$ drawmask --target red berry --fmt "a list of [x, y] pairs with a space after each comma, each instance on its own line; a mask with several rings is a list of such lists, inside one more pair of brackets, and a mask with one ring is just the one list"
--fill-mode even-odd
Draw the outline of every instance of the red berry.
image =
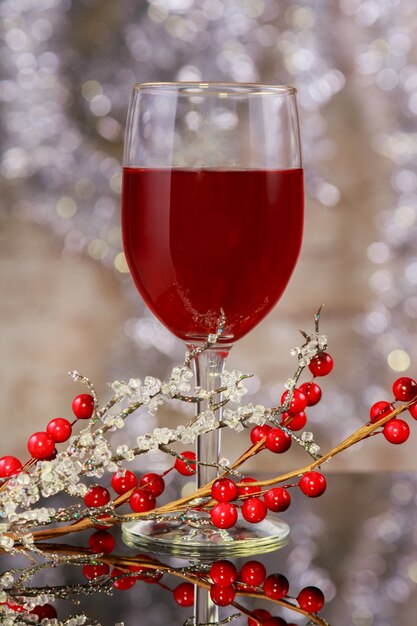
[[250, 477], [245, 477], [240, 480], [240, 483], [246, 483], [245, 486], [238, 487], [238, 496], [243, 497], [251, 495], [259, 495], [261, 492], [261, 486], [249, 486], [249, 483], [257, 482], [257, 479]]
[[289, 588], [289, 583], [285, 576], [278, 574], [270, 574], [266, 579], [263, 585], [263, 588], [265, 595], [273, 599], [280, 599], [287, 596]]
[[220, 502], [228, 502], [233, 500], [237, 497], [238, 489], [235, 483], [231, 480], [227, 478], [216, 479], [211, 488], [211, 494], [214, 499]]
[[55, 442], [50, 435], [46, 432], [36, 432], [29, 438], [27, 446], [29, 452], [32, 457], [36, 459], [43, 460], [48, 459], [53, 453], [55, 449]]
[[94, 399], [91, 395], [87, 394], [80, 394], [73, 399], [72, 405], [72, 409], [74, 414], [77, 419], [89, 419], [93, 415], [94, 409]]
[[393, 418], [386, 423], [383, 428], [383, 434], [387, 441], [393, 444], [401, 444], [405, 442], [408, 438], [410, 434], [410, 429], [408, 425], [405, 421], [401, 419]]
[[111, 485], [115, 492], [119, 495], [126, 493], [138, 485], [138, 480], [135, 474], [128, 470], [120, 470], [114, 474], [111, 480]]
[[37, 615], [39, 619], [38, 622], [39, 623], [44, 619], [57, 619], [57, 612], [54, 606], [47, 604], [37, 606], [30, 610], [30, 615]]
[[241, 510], [243, 516], [245, 520], [251, 523], [258, 523], [262, 521], [266, 516], [267, 512], [267, 507], [263, 500], [259, 498], [248, 498], [244, 503]]
[[279, 617], [272, 617], [263, 622], [263, 626], [287, 626], [287, 623], [283, 618]]
[[195, 474], [196, 470], [196, 463], [189, 463], [188, 465], [180, 458], [191, 460], [196, 460], [196, 454], [191, 451], [186, 451], [181, 453], [181, 457], [176, 459], [174, 468], [182, 475], [189, 476]]
[[132, 588], [135, 584], [137, 579], [133, 576], [128, 575], [122, 570], [118, 568], [113, 568], [111, 573], [111, 577], [113, 578], [124, 575], [124, 577], [114, 581], [112, 586], [119, 590], [128, 590]]
[[214, 603], [219, 606], [227, 606], [232, 603], [234, 599], [236, 594], [236, 590], [233, 586], [229, 586], [223, 587], [212, 584], [210, 590], [210, 594], [211, 598]]
[[84, 497], [84, 502], [87, 507], [92, 508], [100, 507], [106, 505], [111, 499], [110, 493], [107, 489], [101, 486], [97, 485], [96, 486], [90, 487]]
[[22, 465], [20, 461], [16, 457], [12, 456], [5, 456], [0, 458], [0, 478], [5, 478], [17, 473], [22, 469]]
[[324, 352], [320, 352], [310, 362], [308, 367], [311, 372], [315, 377], [326, 376], [332, 371], [333, 367], [333, 359], [328, 353]]
[[260, 621], [263, 625], [265, 620], [271, 617], [271, 615], [268, 610], [262, 609], [255, 609], [252, 613], [254, 617], [258, 618], [258, 622], [253, 619], [249, 617], [248, 620], [248, 626], [259, 626]]
[[144, 512], [149, 511], [155, 508], [156, 502], [155, 495], [150, 491], [146, 489], [139, 488], [132, 493], [130, 497], [129, 502], [131, 509], [135, 512]]
[[299, 389], [306, 395], [307, 399], [307, 406], [313, 406], [317, 404], [320, 400], [322, 396], [322, 391], [319, 385], [318, 385], [312, 381], [306, 382], [299, 386]]
[[165, 482], [162, 476], [158, 474], [154, 473], [149, 473], [144, 475], [141, 479], [139, 484], [142, 488], [146, 486], [146, 489], [150, 491], [157, 497], [162, 494], [165, 488]]
[[412, 379], [408, 377], [401, 377], [394, 382], [392, 390], [395, 398], [400, 401], [407, 402], [416, 398], [417, 394], [417, 383]]
[[251, 587], [258, 587], [262, 585], [265, 579], [266, 575], [266, 570], [263, 564], [260, 562], [253, 560], [245, 563], [242, 568], [240, 574], [240, 580], [247, 585]]
[[194, 585], [187, 582], [180, 583], [174, 590], [173, 595], [176, 603], [183, 607], [188, 607], [193, 606], [194, 602]]
[[[298, 389], [294, 389], [289, 408], [288, 407], [287, 411], [289, 415], [294, 415], [302, 411], [306, 408], [307, 404], [307, 396], [303, 392]], [[281, 405], [283, 405], [288, 397], [289, 391], [287, 391], [282, 394], [281, 399]]]
[[307, 419], [306, 412], [302, 411], [292, 416], [291, 416], [286, 412], [282, 414], [281, 424], [287, 428], [293, 431], [298, 431], [303, 429], [306, 423]]
[[101, 576], [105, 576], [109, 573], [110, 569], [108, 564], [87, 564], [83, 566], [83, 574], [88, 580], [92, 580]]
[[270, 431], [272, 427], [266, 424], [262, 425], [264, 426], [256, 426], [252, 429], [250, 434], [250, 438], [253, 444], [255, 444], [265, 438]]
[[285, 453], [291, 446], [292, 440], [290, 435], [280, 428], [273, 428], [267, 436], [265, 444], [266, 448], [275, 453]]
[[59, 443], [67, 441], [71, 435], [72, 431], [72, 427], [69, 421], [63, 418], [58, 417], [50, 421], [47, 425], [46, 431], [52, 438], [56, 443]]
[[220, 502], [213, 507], [210, 513], [211, 519], [213, 524], [218, 528], [224, 529], [232, 527], [235, 523], [238, 516], [236, 507], [232, 504], [228, 502]]
[[408, 409], [409, 412], [412, 417], [417, 420], [417, 402], [409, 406]]
[[115, 540], [113, 536], [109, 532], [105, 531], [97, 531], [90, 536], [88, 542], [91, 549], [93, 553], [97, 553], [110, 554], [114, 550], [115, 546]]
[[327, 483], [325, 478], [320, 472], [312, 471], [308, 472], [302, 476], [298, 484], [302, 492], [309, 497], [318, 497], [323, 494], [326, 489]]
[[289, 493], [285, 488], [281, 487], [277, 487], [269, 490], [264, 494], [264, 500], [266, 505], [269, 510], [276, 512], [282, 512], [286, 511], [289, 507], [291, 503], [291, 497]]
[[394, 410], [394, 406], [388, 402], [384, 401], [379, 401], [374, 403], [370, 409], [370, 416], [371, 422], [375, 422], [380, 420], [390, 414]]
[[232, 585], [236, 581], [238, 577], [238, 573], [236, 568], [233, 563], [227, 560], [220, 560], [213, 563], [210, 569], [210, 576], [214, 584], [215, 584], [221, 587], [226, 587]]
[[309, 586], [301, 590], [297, 598], [300, 608], [308, 612], [313, 613], [320, 611], [323, 606], [325, 601], [323, 593], [319, 588], [313, 586]]

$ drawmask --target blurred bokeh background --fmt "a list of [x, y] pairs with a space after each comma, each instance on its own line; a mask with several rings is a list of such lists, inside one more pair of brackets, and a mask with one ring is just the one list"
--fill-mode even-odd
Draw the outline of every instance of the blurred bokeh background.
[[[275, 406], [295, 365], [289, 349], [300, 343], [299, 329], [310, 330], [317, 307], [324, 302], [322, 329], [329, 337], [329, 350], [335, 360], [334, 372], [323, 383], [324, 401], [309, 412], [309, 426], [325, 450], [368, 419], [368, 408], [374, 401], [391, 398], [390, 388], [396, 376], [417, 374], [417, 249], [416, 115], [417, 111], [417, 17], [414, 0], [334, 0], [290, 2], [279, 0], [2, 0], [1, 5], [1, 169], [0, 258], [1, 452], [24, 456], [26, 437], [56, 415], [68, 416], [75, 388], [66, 371], [76, 368], [94, 381], [102, 398], [108, 396], [107, 382], [150, 374], [164, 377], [172, 363], [183, 359], [183, 346], [146, 311], [130, 279], [122, 250], [119, 218], [123, 133], [131, 84], [142, 81], [219, 80], [293, 84], [298, 88], [306, 175], [306, 226], [302, 256], [285, 295], [272, 314], [232, 350], [229, 366], [257, 374], [250, 383], [250, 400]], [[378, 436], [332, 463], [333, 469], [415, 469], [416, 428], [400, 451]], [[149, 419], [138, 417], [131, 434], [151, 426]], [[166, 411], [159, 416], [162, 422], [180, 421], [183, 416]], [[225, 455], [231, 455], [226, 436]]]

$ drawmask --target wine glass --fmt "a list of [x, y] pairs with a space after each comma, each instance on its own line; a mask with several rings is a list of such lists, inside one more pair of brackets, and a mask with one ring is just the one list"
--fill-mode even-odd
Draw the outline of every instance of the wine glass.
[[[214, 345], [193, 360], [197, 385], [209, 390], [218, 389], [225, 361], [232, 345], [256, 326], [276, 304], [283, 292], [294, 269], [301, 245], [303, 218], [303, 176], [295, 89], [289, 86], [252, 84], [176, 82], [135, 84], [130, 102], [125, 141], [122, 200], [122, 219], [124, 250], [135, 285], [152, 312], [175, 335], [185, 342], [189, 351], [202, 345], [224, 319], [224, 330]], [[125, 539], [157, 552], [166, 552], [189, 557], [221, 553], [234, 554], [272, 549], [288, 535], [288, 527], [281, 521], [265, 521], [253, 526], [240, 520], [236, 527], [225, 532], [212, 527], [168, 522], [140, 522], [123, 528]], [[216, 478], [220, 439], [219, 430], [198, 436], [197, 448], [197, 488]]]

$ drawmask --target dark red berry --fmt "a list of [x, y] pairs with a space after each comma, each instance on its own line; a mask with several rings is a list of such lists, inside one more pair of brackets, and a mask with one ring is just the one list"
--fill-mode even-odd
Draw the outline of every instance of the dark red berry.
[[111, 498], [109, 491], [105, 488], [101, 486], [97, 485], [96, 486], [90, 487], [84, 497], [84, 502], [87, 507], [92, 508], [100, 507], [105, 505], [110, 502]]
[[283, 618], [274, 616], [264, 621], [263, 626], [287, 626], [287, 623]]
[[262, 425], [264, 426], [256, 426], [251, 430], [250, 437], [253, 444], [255, 444], [265, 438], [270, 431], [272, 427], [266, 424]]
[[263, 588], [265, 595], [273, 599], [280, 599], [287, 596], [289, 588], [289, 583], [285, 576], [281, 574], [270, 574], [266, 579], [263, 585]]
[[105, 531], [98, 531], [89, 536], [89, 546], [93, 553], [97, 553], [110, 554], [114, 550], [115, 546], [115, 540], [113, 536], [109, 532]]
[[44, 619], [57, 619], [57, 612], [54, 606], [47, 604], [37, 606], [30, 610], [30, 615], [37, 615], [39, 619], [38, 620], [38, 624]]
[[299, 386], [299, 389], [306, 395], [307, 399], [307, 406], [313, 406], [317, 404], [321, 399], [322, 395], [322, 391], [319, 385], [312, 381], [306, 382]]
[[302, 411], [292, 416], [286, 412], [282, 414], [281, 423], [283, 425], [290, 430], [295, 431], [302, 430], [305, 426], [307, 419], [306, 412]]
[[259, 523], [265, 518], [267, 513], [267, 509], [266, 505], [262, 499], [258, 498], [250, 498], [244, 501], [241, 511], [243, 516], [245, 520], [251, 523]]
[[221, 606], [227, 606], [231, 604], [235, 598], [236, 592], [235, 588], [233, 586], [229, 586], [223, 587], [212, 584], [210, 590], [210, 595], [212, 600], [216, 605]]
[[319, 352], [311, 361], [308, 366], [310, 371], [315, 377], [326, 376], [332, 371], [333, 367], [333, 359], [328, 353], [324, 352]]
[[232, 504], [228, 502], [220, 502], [213, 507], [210, 513], [211, 519], [213, 524], [218, 528], [224, 529], [232, 527], [235, 523], [238, 516], [236, 507]]
[[87, 564], [83, 566], [83, 575], [89, 580], [93, 580], [101, 576], [105, 576], [109, 574], [110, 568], [108, 564]]
[[187, 582], [180, 583], [174, 590], [173, 595], [176, 603], [183, 607], [188, 607], [193, 606], [194, 602], [194, 585]]
[[49, 458], [53, 453], [55, 449], [55, 442], [50, 435], [46, 432], [36, 432], [29, 438], [27, 446], [29, 452], [32, 457], [39, 460], [44, 460]]
[[273, 428], [267, 436], [265, 444], [266, 448], [275, 453], [281, 454], [286, 452], [291, 446], [292, 440], [290, 435], [280, 428]]
[[394, 406], [388, 402], [384, 401], [379, 401], [374, 403], [370, 409], [370, 416], [371, 422], [375, 422], [380, 420], [388, 416], [394, 410]]
[[165, 482], [162, 476], [158, 474], [154, 473], [149, 473], [144, 475], [141, 479], [139, 483], [141, 487], [146, 487], [146, 489], [150, 491], [157, 497], [162, 494], [165, 488]]
[[213, 484], [211, 488], [211, 494], [213, 498], [219, 502], [228, 502], [233, 500], [237, 497], [238, 489], [235, 483], [231, 480], [227, 478], [221, 478], [216, 480]]
[[122, 570], [118, 568], [113, 568], [111, 575], [112, 579], [123, 575], [123, 578], [118, 579], [113, 582], [113, 587], [119, 590], [128, 590], [132, 588], [135, 584], [137, 579], [133, 576], [128, 575], [127, 573]]
[[72, 427], [69, 421], [63, 418], [58, 417], [50, 421], [47, 426], [46, 431], [52, 438], [56, 443], [61, 443], [67, 441], [71, 435], [72, 431]]
[[395, 398], [400, 401], [408, 402], [416, 398], [417, 394], [417, 384], [415, 380], [408, 377], [400, 377], [394, 382], [392, 390]]
[[271, 617], [271, 615], [268, 610], [262, 609], [255, 609], [252, 613], [257, 619], [258, 617], [258, 622], [253, 619], [249, 617], [248, 620], [248, 626], [259, 626], [259, 620], [263, 625], [265, 620]]
[[285, 488], [281, 487], [277, 487], [269, 490], [264, 494], [264, 500], [266, 505], [269, 510], [276, 512], [282, 512], [286, 511], [289, 507], [291, 503], [291, 497], [289, 493]]
[[74, 414], [77, 419], [89, 419], [93, 415], [94, 409], [94, 399], [91, 395], [87, 394], [80, 394], [73, 399], [72, 405], [72, 409]]
[[251, 587], [258, 587], [262, 585], [265, 579], [266, 575], [266, 570], [264, 566], [261, 562], [253, 560], [245, 563], [242, 568], [240, 574], [240, 580], [247, 585]]
[[302, 476], [299, 482], [299, 486], [302, 492], [309, 497], [318, 497], [323, 494], [326, 489], [327, 483], [325, 478], [320, 472], [312, 471], [308, 472]]
[[322, 591], [318, 588], [313, 586], [309, 586], [301, 590], [297, 598], [300, 608], [306, 611], [311, 613], [315, 613], [321, 610], [324, 605], [325, 599]]
[[226, 587], [232, 585], [237, 580], [238, 574], [237, 570], [233, 563], [227, 560], [220, 560], [213, 563], [210, 569], [210, 576], [214, 584], [222, 587]]
[[119, 495], [126, 493], [138, 485], [138, 480], [135, 474], [128, 470], [120, 470], [114, 474], [111, 480], [111, 485], [115, 492]]
[[412, 417], [417, 420], [417, 402], [409, 406], [408, 409], [409, 412]]
[[240, 484], [245, 483], [245, 485], [238, 487], [238, 496], [243, 497], [251, 495], [259, 495], [261, 492], [261, 486], [250, 486], [250, 483], [258, 482], [256, 478], [250, 477], [245, 477], [240, 480]]
[[408, 438], [410, 434], [410, 429], [408, 425], [405, 421], [401, 419], [393, 418], [386, 423], [383, 428], [383, 434], [387, 441], [393, 444], [401, 444], [405, 442]]
[[156, 502], [155, 496], [152, 492], [142, 488], [138, 488], [132, 493], [130, 497], [129, 502], [131, 509], [135, 512], [144, 512], [149, 511], [155, 508]]
[[188, 476], [195, 474], [196, 470], [196, 463], [188, 463], [188, 466], [182, 459], [192, 460], [196, 460], [196, 454], [191, 451], [186, 451], [180, 454], [182, 458], [177, 458], [175, 462], [175, 468], [179, 473], [183, 475]]
[[0, 458], [0, 478], [3, 478], [11, 476], [17, 473], [22, 469], [22, 465], [20, 461], [16, 457], [12, 456], [5, 456]]
[[[307, 397], [303, 392], [298, 389], [294, 389], [289, 408], [288, 407], [287, 411], [289, 415], [294, 415], [302, 411], [306, 408], [307, 404]], [[281, 399], [281, 406], [285, 403], [289, 394], [289, 391], [287, 391], [282, 394]]]

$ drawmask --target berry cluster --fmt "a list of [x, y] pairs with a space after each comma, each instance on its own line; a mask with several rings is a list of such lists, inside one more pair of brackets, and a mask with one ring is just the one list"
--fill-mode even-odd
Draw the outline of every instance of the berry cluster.
[[[394, 399], [391, 403], [387, 401], [379, 401], [373, 404], [370, 410], [370, 422], [375, 423], [385, 418], [395, 410], [395, 402], [412, 402], [408, 407], [408, 411], [413, 418], [417, 420], [417, 383], [414, 379], [407, 377], [400, 377], [394, 383], [392, 389]], [[407, 440], [410, 434], [410, 428], [406, 421], [396, 417], [394, 417], [385, 423], [381, 431], [387, 441], [393, 444], [402, 444]]]

